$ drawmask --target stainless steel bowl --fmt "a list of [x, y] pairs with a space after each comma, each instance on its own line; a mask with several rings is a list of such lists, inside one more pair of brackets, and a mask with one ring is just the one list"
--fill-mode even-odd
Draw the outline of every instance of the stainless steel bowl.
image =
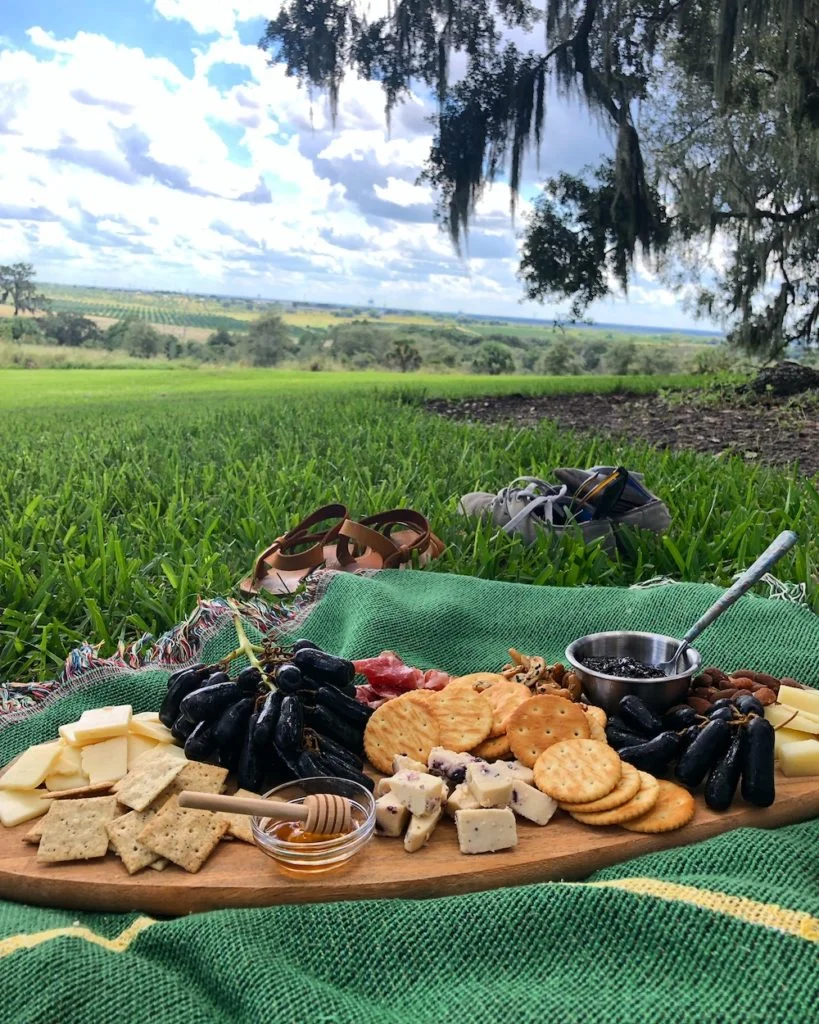
[[621, 697], [631, 694], [638, 695], [651, 709], [661, 712], [678, 703], [683, 702], [688, 691], [691, 678], [699, 672], [702, 661], [700, 654], [691, 647], [686, 650], [681, 659], [681, 671], [676, 675], [659, 677], [655, 679], [628, 679], [595, 672], [583, 664], [583, 657], [630, 657], [649, 665], [657, 664], [671, 658], [682, 642], [678, 638], [643, 632], [614, 631], [587, 635], [574, 641], [566, 650], [566, 659], [582, 680], [583, 690], [591, 702], [602, 707], [610, 714], [615, 714]]

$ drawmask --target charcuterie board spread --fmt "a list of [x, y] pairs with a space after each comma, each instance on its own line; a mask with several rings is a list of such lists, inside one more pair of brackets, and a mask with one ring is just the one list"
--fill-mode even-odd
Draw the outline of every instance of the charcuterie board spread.
[[[775, 827], [819, 815], [819, 692], [749, 670], [726, 673], [710, 667], [693, 680], [686, 702], [658, 715], [637, 696], [624, 697], [612, 715], [585, 700], [577, 674], [512, 650], [510, 663], [499, 673], [478, 672], [456, 678], [407, 666], [392, 652], [351, 664], [302, 640], [289, 649], [250, 645], [237, 622], [241, 647], [216, 666], [190, 666], [172, 675], [160, 709], [134, 715], [131, 706], [89, 707], [75, 722], [64, 722], [54, 739], [23, 751], [0, 778], [0, 897], [80, 909], [175, 914], [215, 908], [348, 899], [441, 895], [547, 880], [573, 880], [642, 854], [708, 838], [738, 827]], [[255, 794], [317, 778], [362, 793], [349, 837], [310, 835], [298, 824], [188, 807], [183, 792]], [[316, 860], [314, 853], [348, 844], [354, 855]], [[242, 654], [252, 663], [231, 678], [232, 663]]]

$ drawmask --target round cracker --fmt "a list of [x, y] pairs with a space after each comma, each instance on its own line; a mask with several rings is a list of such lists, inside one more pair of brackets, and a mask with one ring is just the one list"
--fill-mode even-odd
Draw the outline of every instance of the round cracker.
[[493, 686], [499, 682], [507, 682], [508, 680], [502, 675], [496, 673], [484, 672], [478, 672], [451, 679], [446, 688], [464, 688], [473, 690], [477, 692], [481, 692]]
[[440, 733], [439, 744], [449, 750], [456, 752], [468, 751], [484, 741], [489, 735], [492, 724], [492, 709], [478, 692], [464, 687], [453, 689], [448, 687], [438, 693], [436, 702], [428, 709], [436, 716]]
[[422, 704], [429, 705], [433, 703], [437, 700], [438, 692], [427, 689], [412, 689], [398, 696], [395, 700], [404, 700], [415, 701]]
[[586, 813], [570, 812], [572, 817], [576, 820], [588, 825], [601, 826], [613, 825], [626, 823], [645, 815], [654, 807], [659, 798], [660, 790], [657, 780], [645, 772], [638, 772], [640, 786], [634, 797], [627, 802], [615, 808], [594, 813]]
[[603, 708], [593, 705], [584, 705], [582, 706], [590, 721], [596, 721], [600, 727], [604, 729], [608, 721], [606, 713]]
[[430, 751], [441, 742], [437, 718], [433, 713], [432, 707], [417, 701], [396, 699], [389, 701], [377, 708], [369, 719], [364, 734], [364, 746], [367, 757], [374, 767], [386, 775], [392, 775], [393, 758], [398, 754], [404, 754], [426, 764]]
[[691, 793], [676, 784], [663, 780], [658, 781], [659, 792], [658, 799], [650, 810], [645, 814], [624, 824], [625, 828], [634, 832], [651, 834], [668, 832], [684, 826], [691, 821], [695, 813], [695, 800]]
[[607, 795], [597, 800], [580, 804], [561, 803], [560, 807], [568, 812], [586, 814], [608, 811], [625, 804], [636, 796], [641, 787], [640, 772], [632, 765], [622, 761], [621, 766], [621, 777], [615, 788]]
[[605, 744], [589, 739], [572, 739], [559, 742], [550, 747], [539, 756], [534, 766], [534, 782], [539, 789], [559, 802], [582, 803], [598, 799], [613, 791], [621, 777], [621, 762], [618, 753]]
[[500, 736], [506, 733], [507, 722], [512, 713], [523, 703], [531, 698], [531, 693], [527, 686], [504, 679], [481, 692], [482, 698], [488, 702], [492, 710], [493, 718], [490, 738]]
[[608, 745], [608, 739], [604, 728], [595, 719], [589, 719], [588, 723], [590, 736], [588, 738]]
[[488, 738], [477, 746], [470, 752], [475, 756], [488, 761], [492, 761], [509, 757], [511, 753], [508, 737], [505, 732], [503, 735]]
[[526, 766], [532, 768], [540, 755], [551, 746], [561, 741], [571, 739], [584, 739], [589, 737], [589, 727], [586, 715], [576, 704], [556, 695], [539, 695], [530, 698], [515, 709], [507, 720], [507, 731], [511, 749], [516, 759]]

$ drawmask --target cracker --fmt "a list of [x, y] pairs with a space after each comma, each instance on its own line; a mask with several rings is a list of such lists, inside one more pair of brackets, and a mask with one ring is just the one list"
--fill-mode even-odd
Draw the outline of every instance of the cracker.
[[166, 754], [162, 754], [148, 758], [126, 776], [117, 792], [117, 801], [137, 811], [144, 811], [158, 795], [164, 791], [188, 763]]
[[42, 836], [44, 826], [46, 818], [44, 817], [39, 817], [34, 825], [22, 838], [24, 842], [29, 844], [38, 845]]
[[518, 706], [531, 698], [531, 693], [526, 686], [506, 679], [502, 679], [481, 693], [482, 698], [489, 703], [493, 714], [492, 725], [489, 738], [497, 737], [506, 733], [508, 719]]
[[535, 784], [540, 790], [559, 802], [574, 803], [589, 802], [600, 798], [613, 791], [621, 777], [621, 762], [618, 753], [605, 744], [588, 739], [573, 739], [559, 742], [551, 746], [539, 756], [534, 766]]
[[149, 867], [155, 870], [160, 871], [164, 870], [170, 862], [164, 858], [158, 858], [149, 865]]
[[608, 811], [625, 804], [636, 796], [641, 787], [641, 781], [639, 771], [632, 765], [622, 761], [621, 766], [621, 777], [615, 788], [607, 795], [597, 800], [585, 803], [561, 803], [560, 808], [573, 814], [578, 813], [584, 814]]
[[492, 727], [492, 709], [483, 696], [475, 691], [466, 688], [448, 689], [439, 692], [437, 702], [430, 707], [438, 722], [440, 734], [439, 744], [447, 749], [456, 752], [468, 751], [488, 738]]
[[627, 802], [615, 808], [594, 813], [584, 813], [572, 812], [572, 817], [584, 824], [602, 826], [622, 824], [638, 818], [650, 811], [657, 802], [660, 792], [659, 785], [656, 779], [644, 772], [638, 772], [640, 787], [634, 797]]
[[511, 754], [508, 737], [505, 733], [499, 736], [489, 738], [476, 746], [471, 752], [475, 756], [488, 761], [509, 758]]
[[585, 739], [589, 737], [589, 727], [586, 715], [576, 704], [556, 695], [539, 695], [530, 698], [516, 709], [507, 720], [507, 731], [511, 749], [516, 759], [526, 766], [531, 768], [542, 753], [554, 744], [567, 739]]
[[417, 701], [391, 700], [377, 708], [367, 723], [364, 735], [364, 746], [367, 757], [374, 767], [386, 775], [391, 775], [393, 758], [398, 754], [405, 754], [425, 764], [433, 747], [440, 745], [440, 732], [437, 719], [430, 707]]
[[[229, 821], [228, 832], [224, 838], [228, 838], [232, 837], [243, 841], [250, 844], [254, 843], [251, 825], [251, 816], [228, 812], [218, 812]], [[258, 799], [258, 794], [252, 792], [248, 790], [239, 788], [233, 795], [237, 797], [250, 798]]]
[[47, 800], [60, 800], [99, 796], [106, 794], [112, 791], [113, 783], [109, 781], [72, 789], [43, 792], [41, 798]]
[[111, 796], [53, 802], [45, 819], [37, 856], [38, 862], [51, 863], [75, 860], [85, 860], [103, 857], [107, 853], [109, 838], [105, 827], [107, 822], [113, 819], [117, 798]]
[[658, 798], [649, 812], [623, 825], [625, 828], [634, 832], [651, 834], [668, 832], [684, 826], [691, 821], [695, 813], [695, 798], [685, 789], [669, 781], [658, 780], [659, 793]]
[[581, 705], [590, 722], [595, 721], [604, 729], [608, 722], [606, 713], [603, 708], [593, 705]]
[[201, 868], [228, 829], [230, 823], [221, 815], [198, 809], [180, 808], [178, 798], [174, 795], [139, 834], [138, 841], [157, 854], [193, 873]]
[[608, 739], [604, 728], [594, 719], [589, 719], [588, 723], [589, 729], [589, 738], [601, 743], [608, 744]]
[[451, 679], [446, 688], [462, 688], [471, 689], [477, 692], [482, 692], [495, 685], [500, 682], [507, 682], [506, 677], [500, 674], [487, 672], [478, 672], [467, 675]]
[[412, 689], [402, 694], [396, 699], [414, 701], [428, 705], [434, 703], [437, 699], [438, 693], [434, 690], [420, 688], [422, 689]]
[[144, 828], [155, 815], [154, 811], [137, 811], [133, 810], [105, 824], [112, 849], [121, 859], [129, 874], [133, 874], [150, 865], [158, 859], [157, 854], [139, 842], [138, 837]]
[[222, 792], [228, 773], [228, 769], [214, 765], [192, 761], [182, 762], [183, 768], [174, 778], [163, 796], [169, 797], [177, 794], [185, 790], [218, 794]]

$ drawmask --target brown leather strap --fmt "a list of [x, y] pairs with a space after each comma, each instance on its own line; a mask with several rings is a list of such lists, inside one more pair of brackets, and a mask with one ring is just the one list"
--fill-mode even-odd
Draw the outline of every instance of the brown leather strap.
[[[382, 558], [384, 568], [394, 568], [411, 560], [413, 551], [424, 552], [430, 543], [431, 535], [428, 521], [421, 514], [409, 509], [394, 509], [363, 518], [358, 522], [349, 520], [340, 527], [337, 555], [340, 564], [344, 566], [355, 562], [356, 556], [350, 549], [348, 538], [363, 548], [370, 548]], [[417, 534], [410, 544], [398, 545], [390, 536], [393, 528], [401, 525], [410, 527]]]
[[[336, 538], [347, 517], [348, 511], [345, 505], [337, 504], [329, 504], [318, 509], [303, 520], [292, 530], [277, 539], [260, 555], [255, 564], [253, 576], [254, 581], [261, 580], [271, 570], [298, 570], [315, 568], [324, 561], [324, 546]], [[311, 528], [331, 520], [337, 520], [329, 530], [310, 532]], [[284, 552], [306, 544], [311, 546], [305, 550], [291, 555]]]
[[383, 560], [392, 556], [397, 551], [397, 545], [387, 537], [353, 520], [347, 520], [340, 528], [336, 554], [340, 565], [345, 566], [350, 564], [356, 560], [356, 553], [343, 538], [348, 538], [362, 551], [370, 549], [376, 552]]

